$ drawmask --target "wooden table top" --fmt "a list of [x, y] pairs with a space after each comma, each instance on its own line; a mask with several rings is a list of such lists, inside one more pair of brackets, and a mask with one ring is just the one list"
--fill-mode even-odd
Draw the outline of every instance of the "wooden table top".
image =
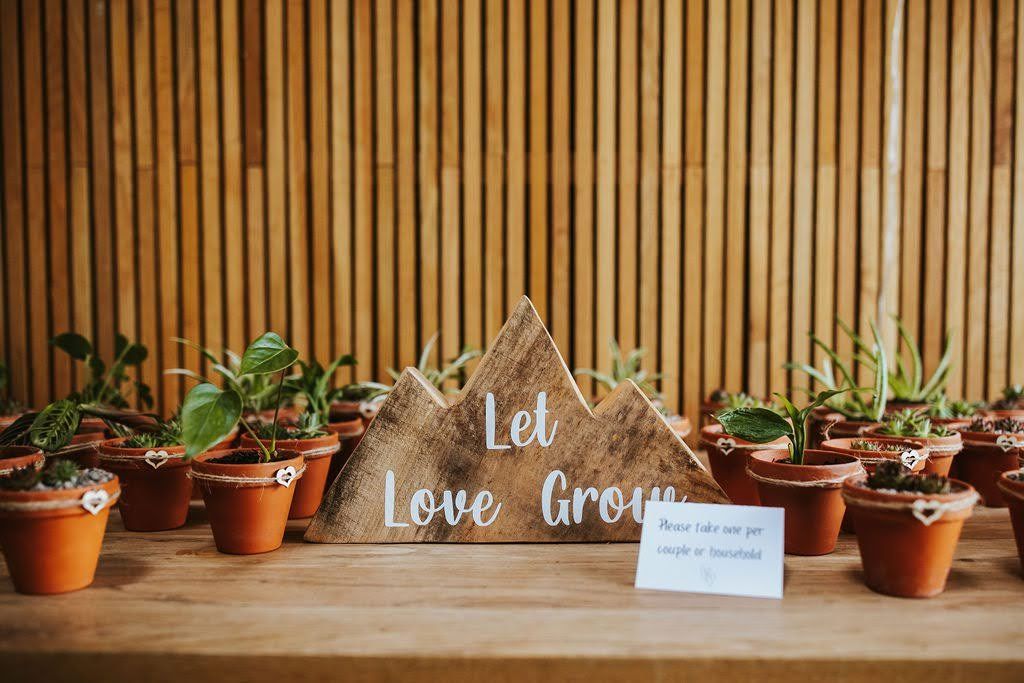
[[63, 596], [32, 597], [15, 594], [5, 572], [0, 578], [0, 680], [90, 680], [143, 675], [144, 680], [321, 680], [332, 675], [350, 680], [410, 679], [481, 680], [607, 680], [680, 679], [777, 681], [828, 675], [828, 680], [1024, 680], [1024, 587], [1006, 510], [979, 509], [965, 527], [946, 593], [936, 599], [916, 601], [879, 596], [862, 585], [855, 538], [844, 533], [835, 554], [815, 558], [787, 557], [784, 601], [644, 591], [632, 588], [638, 545], [314, 545], [301, 542], [303, 523], [291, 522], [284, 546], [271, 554], [243, 557], [221, 555], [215, 550], [202, 507], [196, 506], [185, 528], [167, 533], [127, 533], [113, 514], [94, 586]]

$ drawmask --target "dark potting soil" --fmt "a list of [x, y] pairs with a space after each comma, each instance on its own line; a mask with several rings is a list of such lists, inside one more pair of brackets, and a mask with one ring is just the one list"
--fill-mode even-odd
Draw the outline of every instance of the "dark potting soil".
[[46, 471], [40, 472], [31, 466], [20, 469], [6, 477], [0, 478], [0, 489], [16, 491], [40, 491], [72, 489], [106, 483], [113, 479], [113, 474], [102, 469], [92, 468], [81, 470], [67, 478], [55, 479]]
[[[264, 455], [263, 452], [257, 449], [247, 449], [233, 452], [223, 456], [207, 460], [208, 463], [221, 464], [257, 464], [261, 462]], [[291, 459], [293, 456], [278, 452], [274, 452], [271, 457], [270, 462], [278, 462]]]

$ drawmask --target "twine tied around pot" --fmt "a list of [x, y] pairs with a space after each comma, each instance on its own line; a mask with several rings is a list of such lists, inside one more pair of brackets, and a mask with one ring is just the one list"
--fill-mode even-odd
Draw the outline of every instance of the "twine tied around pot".
[[99, 461], [122, 462], [144, 462], [149, 465], [154, 469], [157, 469], [170, 460], [182, 457], [168, 454], [166, 450], [156, 450], [150, 449], [143, 455], [122, 455], [107, 453], [101, 451], [98, 455]]
[[783, 487], [802, 488], [837, 488], [841, 486], [846, 479], [863, 475], [865, 471], [862, 465], [858, 470], [847, 475], [839, 475], [830, 479], [810, 480], [797, 480], [779, 479], [758, 474], [752, 471], [748, 466], [745, 473], [752, 479], [759, 482]]
[[707, 445], [713, 445], [719, 449], [723, 454], [727, 456], [734, 450], [746, 449], [751, 450], [782, 450], [788, 448], [788, 444], [737, 444], [733, 438], [727, 437], [719, 437], [715, 442], [711, 442], [704, 440], [701, 442]]
[[66, 499], [31, 501], [0, 501], [0, 511], [25, 512], [54, 510], [81, 507], [91, 514], [95, 516], [106, 507], [113, 504], [119, 497], [120, 490], [110, 494], [105, 489], [92, 489], [83, 493], [82, 497], [76, 499], [70, 498]]
[[239, 487], [256, 486], [275, 483], [285, 487], [290, 487], [291, 482], [301, 477], [307, 468], [304, 462], [301, 467], [297, 469], [293, 466], [284, 467], [276, 471], [274, 476], [265, 477], [226, 475], [197, 471], [193, 469], [186, 473], [188, 477], [195, 480], [235, 484]]
[[888, 501], [866, 500], [850, 494], [844, 490], [843, 495], [845, 503], [849, 506], [873, 509], [880, 509], [902, 511], [910, 511], [915, 518], [925, 526], [929, 526], [948, 512], [953, 512], [974, 507], [979, 499], [979, 495], [972, 491], [970, 495], [964, 498], [951, 501], [944, 501], [922, 498], [912, 501]]
[[1024, 449], [1024, 440], [1017, 440], [1014, 435], [1003, 434], [998, 436], [994, 442], [984, 441], [963, 441], [964, 446], [983, 447], [996, 446], [1005, 453], [1016, 448], [1019, 449]]
[[[23, 468], [12, 467], [10, 468], [0, 469], [0, 477], [9, 475], [14, 473]], [[31, 467], [38, 471], [42, 469], [45, 463], [45, 459], [40, 459], [25, 467]]]
[[68, 445], [52, 453], [43, 453], [47, 458], [54, 457], [61, 457], [72, 454], [93, 450], [97, 450], [103, 441], [89, 441], [75, 445]]
[[306, 450], [295, 449], [306, 459], [329, 455], [332, 455], [341, 449], [341, 445], [340, 442], [327, 446]]

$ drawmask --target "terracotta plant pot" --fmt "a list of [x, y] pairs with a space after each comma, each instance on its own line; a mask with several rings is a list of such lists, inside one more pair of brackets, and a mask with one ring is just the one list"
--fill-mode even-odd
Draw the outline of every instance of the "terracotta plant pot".
[[[899, 460], [906, 471], [917, 473], [925, 470], [927, 461], [930, 460], [930, 450], [923, 440], [915, 439], [876, 437], [858, 437], [826, 440], [821, 446], [822, 450], [848, 454], [860, 460], [867, 473], [873, 472], [878, 463], [887, 460]], [[853, 442], [866, 441], [887, 444], [891, 443], [905, 445], [905, 449], [901, 451], [876, 451], [853, 448]], [[915, 452], [920, 457], [906, 456], [911, 451]]]
[[879, 424], [874, 422], [849, 420], [840, 413], [833, 411], [826, 406], [822, 406], [813, 410], [809, 420], [808, 431], [811, 448], [819, 448], [822, 442], [829, 439], [842, 438], [851, 438], [865, 435], [870, 428]]
[[959, 478], [974, 487], [980, 495], [986, 507], [1005, 507], [1006, 503], [1003, 499], [997, 483], [1003, 472], [1017, 469], [1019, 459], [1024, 453], [1024, 434], [1000, 434], [962, 431], [963, 451], [957, 458], [957, 470]]
[[86, 587], [93, 581], [110, 509], [120, 490], [115, 476], [106, 483], [70, 489], [58, 489], [39, 491], [0, 491], [0, 543], [14, 587], [19, 592], [29, 594], [50, 594], [68, 592]]
[[218, 462], [218, 460], [253, 452], [240, 449], [230, 451], [208, 452], [197, 457], [192, 464], [192, 476], [198, 483], [203, 496], [216, 545], [219, 551], [230, 554], [254, 554], [272, 551], [281, 545], [296, 485], [304, 470], [303, 456], [295, 452], [279, 451], [278, 458], [270, 463], [247, 463]]
[[1024, 408], [1016, 408], [1012, 409], [988, 409], [981, 411], [981, 414], [986, 417], [997, 420], [1007, 418], [1020, 420], [1024, 420]]
[[23, 468], [30, 467], [39, 470], [44, 466], [45, 458], [41, 450], [32, 446], [8, 446], [0, 448], [0, 477], [8, 476]]
[[725, 403], [708, 399], [702, 402], [700, 410], [700, 425], [701, 427], [718, 423], [714, 416], [718, 412], [722, 410], [726, 407]]
[[23, 413], [17, 413], [19, 414], [4, 415], [0, 415], [0, 431], [2, 431], [8, 427], [16, 421]]
[[[1023, 573], [1024, 571], [1024, 469], [1002, 473], [1000, 477], [998, 484], [1003, 498], [1009, 508], [1011, 522], [1014, 532], [1015, 540]], [[1024, 460], [1020, 465], [1024, 468]]]
[[747, 475], [747, 455], [756, 450], [769, 450], [782, 452], [788, 455], [788, 440], [784, 438], [765, 444], [756, 444], [725, 434], [722, 425], [717, 423], [701, 428], [699, 447], [706, 450], [713, 477], [733, 503], [739, 505], [760, 505], [756, 482]]
[[[963, 438], [958, 431], [949, 436], [927, 437], [895, 437], [879, 433], [883, 426], [878, 425], [869, 429], [867, 433], [873, 438], [902, 439], [906, 438], [913, 441], [922, 442], [928, 447], [929, 455], [924, 468], [925, 474], [937, 474], [941, 476], [949, 476], [956, 455], [963, 450]], [[950, 424], [956, 425], [963, 424], [955, 421]]]
[[[332, 458], [340, 449], [339, 436], [333, 432], [324, 436], [311, 439], [278, 439], [276, 449], [298, 453], [304, 458], [306, 470], [303, 476], [295, 485], [295, 491], [288, 517], [290, 519], [303, 519], [314, 515], [323, 497]], [[242, 434], [240, 441], [240, 449], [254, 449], [259, 447], [250, 434]]]
[[75, 463], [82, 469], [99, 467], [98, 454], [98, 449], [101, 443], [107, 439], [105, 432], [100, 431], [80, 432], [73, 436], [69, 444], [56, 452], [46, 454], [47, 460], [69, 460]]
[[326, 492], [333, 483], [339, 473], [355, 450], [361, 440], [365, 430], [361, 417], [356, 417], [346, 421], [334, 422], [328, 425], [327, 429], [331, 432], [337, 434], [340, 442], [340, 450], [332, 456], [324, 490]]
[[824, 555], [834, 550], [845, 508], [841, 494], [841, 485], [848, 477], [863, 475], [863, 467], [857, 459], [845, 454], [816, 450], [805, 450], [804, 464], [796, 465], [785, 462], [790, 457], [787, 451], [765, 450], [752, 453], [748, 460], [748, 473], [756, 480], [761, 505], [768, 507], [782, 507], [785, 511], [785, 553], [799, 555]]
[[122, 491], [118, 504], [124, 526], [128, 531], [161, 531], [181, 527], [186, 521], [192, 490], [192, 483], [188, 476], [190, 464], [184, 460], [185, 446], [169, 446], [150, 449], [121, 447], [125, 439], [105, 441], [100, 447], [98, 455], [101, 467], [116, 474], [121, 481]]
[[964, 520], [970, 516], [978, 497], [973, 487], [953, 479], [953, 491], [948, 494], [919, 494], [874, 490], [866, 486], [866, 477], [844, 482], [843, 496], [855, 523], [866, 585], [877, 592], [893, 596], [922, 598], [935, 596], [943, 591]]
[[[293, 423], [299, 418], [304, 409], [292, 405], [287, 406], [281, 406], [277, 413], [278, 422]], [[260, 411], [257, 415], [260, 421], [269, 423], [273, 421], [275, 414], [274, 409]]]
[[105, 422], [101, 418], [88, 416], [81, 418], [76, 434], [98, 433], [102, 434], [106, 437], [107, 429]]
[[359, 401], [349, 401], [345, 400], [332, 403], [329, 408], [329, 419], [331, 423], [346, 422], [356, 419], [362, 420]]

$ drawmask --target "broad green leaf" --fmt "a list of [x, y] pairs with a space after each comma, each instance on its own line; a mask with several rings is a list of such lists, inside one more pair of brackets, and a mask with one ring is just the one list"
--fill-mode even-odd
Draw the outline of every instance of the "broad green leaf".
[[766, 443], [793, 434], [793, 427], [787, 420], [773, 411], [763, 408], [738, 408], [721, 412], [716, 417], [727, 434], [756, 443]]
[[200, 353], [211, 363], [217, 363], [221, 360], [215, 356], [212, 351], [187, 339], [179, 337], [170, 337], [171, 341], [184, 345]]
[[148, 351], [146, 347], [137, 343], [130, 343], [126, 349], [121, 357], [121, 361], [124, 365], [131, 366], [136, 366], [145, 361], [148, 356]]
[[84, 360], [93, 353], [93, 348], [88, 339], [81, 335], [76, 333], [68, 332], [56, 336], [50, 340], [50, 344], [64, 351], [77, 360]]
[[0, 432], [0, 446], [6, 446], [20, 443], [39, 413], [30, 412], [24, 414], [19, 417], [11, 424]]
[[209, 383], [195, 386], [186, 396], [181, 408], [182, 439], [186, 446], [186, 457], [191, 458], [207, 450], [227, 437], [238, 422], [242, 413], [242, 401], [238, 394], [231, 390], [223, 390]]
[[47, 452], [53, 452], [65, 446], [70, 442], [78, 428], [81, 416], [78, 405], [74, 401], [63, 399], [50, 404], [37, 415], [29, 430], [29, 443]]
[[272, 332], [267, 332], [250, 344], [243, 355], [239, 374], [265, 375], [281, 371], [291, 366], [298, 359], [298, 352], [288, 346], [280, 336]]

